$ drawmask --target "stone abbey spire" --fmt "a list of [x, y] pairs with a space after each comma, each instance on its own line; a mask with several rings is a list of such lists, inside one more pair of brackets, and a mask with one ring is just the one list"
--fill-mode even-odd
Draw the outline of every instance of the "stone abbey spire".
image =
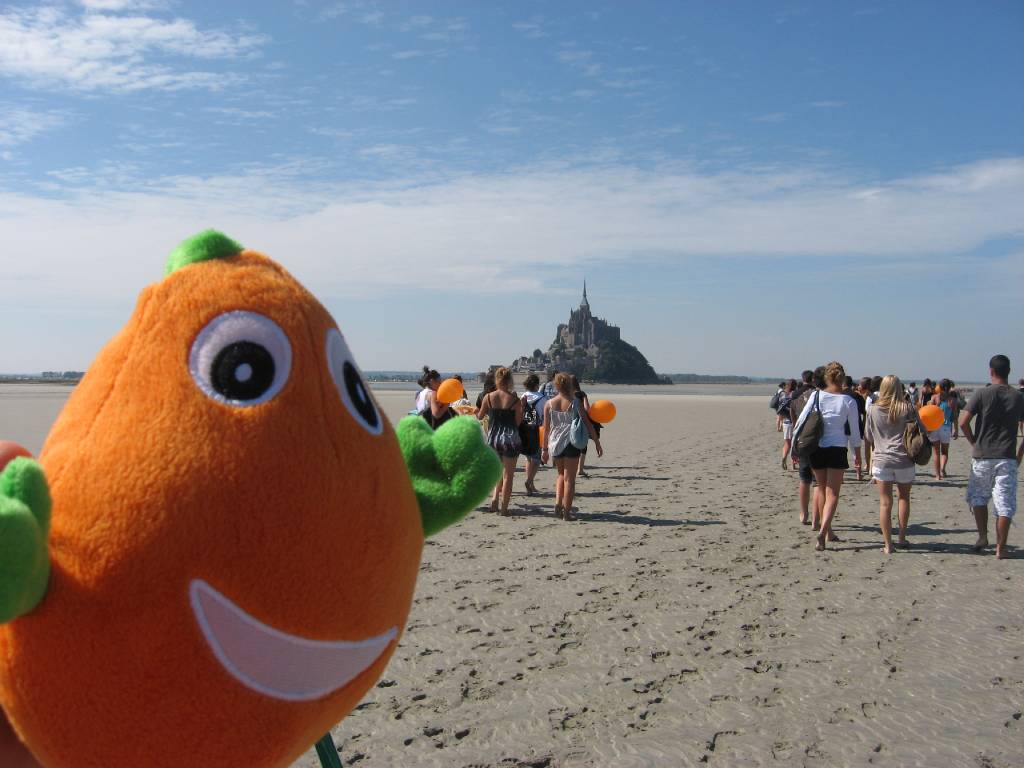
[[581, 304], [581, 307], [585, 307], [589, 308], [589, 304], [587, 296], [586, 281], [584, 277], [583, 288], [583, 296]]

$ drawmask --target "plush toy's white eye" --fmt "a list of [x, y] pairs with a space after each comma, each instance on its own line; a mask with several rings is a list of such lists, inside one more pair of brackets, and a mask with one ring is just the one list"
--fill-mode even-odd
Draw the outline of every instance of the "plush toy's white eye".
[[383, 431], [383, 419], [363, 380], [362, 376], [342, 335], [335, 327], [328, 331], [326, 342], [326, 354], [330, 372], [343, 403], [357, 422], [371, 434], [378, 435]]
[[189, 358], [190, 373], [201, 390], [214, 400], [236, 407], [248, 407], [268, 401], [280, 391], [289, 377], [292, 355], [291, 347], [287, 336], [277, 324], [263, 315], [246, 311], [231, 311], [218, 316], [206, 325], [193, 342]]

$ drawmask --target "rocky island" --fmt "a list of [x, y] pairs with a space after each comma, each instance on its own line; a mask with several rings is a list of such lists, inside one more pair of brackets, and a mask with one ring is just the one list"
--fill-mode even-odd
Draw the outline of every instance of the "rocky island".
[[581, 380], [623, 384], [656, 384], [671, 383], [668, 379], [657, 374], [639, 349], [621, 339], [620, 328], [592, 315], [584, 282], [582, 301], [579, 307], [570, 311], [569, 322], [558, 325], [554, 340], [546, 352], [538, 348], [529, 356], [521, 356], [511, 366], [516, 373], [563, 371], [576, 374]]

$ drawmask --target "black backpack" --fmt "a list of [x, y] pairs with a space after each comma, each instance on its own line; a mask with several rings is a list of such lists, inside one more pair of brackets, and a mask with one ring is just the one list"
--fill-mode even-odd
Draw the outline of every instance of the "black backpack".
[[539, 428], [540, 424], [541, 418], [536, 409], [536, 405], [537, 399], [532, 402], [528, 402], [524, 401], [524, 416], [522, 424], [534, 428]]

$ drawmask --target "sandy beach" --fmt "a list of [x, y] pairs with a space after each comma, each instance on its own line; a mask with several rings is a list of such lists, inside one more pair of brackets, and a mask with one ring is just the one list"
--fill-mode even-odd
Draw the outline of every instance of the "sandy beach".
[[[947, 481], [936, 482], [920, 472], [913, 494], [909, 553], [881, 554], [876, 487], [847, 476], [835, 529], [843, 540], [826, 553], [815, 553], [809, 529], [797, 523], [795, 474], [778, 468], [780, 438], [764, 397], [616, 393], [617, 418], [604, 433], [605, 454], [578, 483], [579, 522], [565, 523], [551, 517], [553, 470], [542, 470], [536, 484], [549, 496], [526, 498], [520, 472], [508, 519], [482, 511], [427, 542], [415, 604], [404, 637], [381, 682], [333, 733], [346, 766], [593, 766], [738, 765], [1015, 766], [1024, 765], [1024, 559], [1016, 548], [1007, 561], [971, 554], [975, 526], [962, 499], [970, 453], [964, 441], [953, 442]], [[68, 390], [46, 387], [13, 389], [0, 386], [0, 433], [37, 451]], [[378, 400], [395, 421], [413, 400], [409, 392], [378, 391]], [[1010, 545], [1024, 545], [1020, 524], [1010, 532]], [[319, 766], [312, 750], [297, 766]]]

